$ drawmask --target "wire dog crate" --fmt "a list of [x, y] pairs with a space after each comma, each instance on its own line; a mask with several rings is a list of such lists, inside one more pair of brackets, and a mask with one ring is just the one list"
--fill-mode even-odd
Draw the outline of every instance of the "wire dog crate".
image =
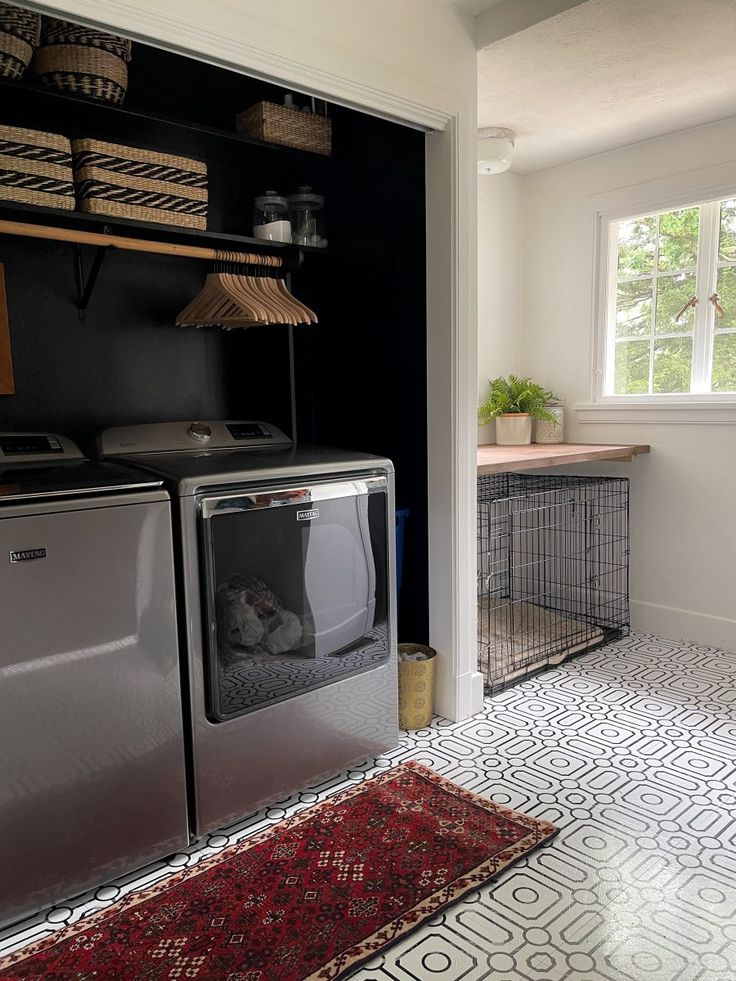
[[479, 662], [487, 690], [494, 690], [526, 676], [532, 671], [629, 632], [629, 482], [628, 478], [553, 476], [501, 473], [478, 477], [478, 628]]

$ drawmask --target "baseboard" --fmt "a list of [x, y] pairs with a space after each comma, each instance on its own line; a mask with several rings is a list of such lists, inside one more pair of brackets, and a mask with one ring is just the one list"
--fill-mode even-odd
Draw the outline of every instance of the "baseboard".
[[736, 651], [736, 620], [699, 612], [639, 601], [631, 600], [632, 628], [668, 639], [689, 641], [730, 651]]
[[435, 700], [435, 712], [440, 716], [454, 722], [461, 721], [480, 712], [483, 708], [484, 686], [483, 677], [481, 673], [475, 671], [453, 677], [450, 683], [439, 687]]

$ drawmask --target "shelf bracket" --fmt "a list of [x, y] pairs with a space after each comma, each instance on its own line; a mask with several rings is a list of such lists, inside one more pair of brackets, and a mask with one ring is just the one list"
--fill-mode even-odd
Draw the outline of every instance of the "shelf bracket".
[[94, 291], [98, 276], [102, 265], [110, 247], [106, 246], [97, 246], [92, 264], [86, 278], [81, 245], [75, 245], [75, 266], [77, 293], [76, 303], [80, 319], [84, 319], [89, 304]]

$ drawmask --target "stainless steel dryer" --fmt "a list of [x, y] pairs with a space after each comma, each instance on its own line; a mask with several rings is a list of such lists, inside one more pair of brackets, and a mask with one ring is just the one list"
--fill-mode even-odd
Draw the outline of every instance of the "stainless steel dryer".
[[171, 853], [188, 843], [184, 749], [177, 642], [170, 500], [159, 479], [119, 465], [90, 463], [68, 439], [47, 433], [0, 433], [0, 922], [8, 922]]
[[188, 661], [194, 832], [198, 837], [355, 762], [393, 748], [397, 743], [393, 468], [388, 459], [318, 448], [297, 448], [275, 427], [259, 422], [164, 423], [110, 430], [99, 438], [101, 456], [120, 458], [164, 479], [179, 505], [181, 613]]

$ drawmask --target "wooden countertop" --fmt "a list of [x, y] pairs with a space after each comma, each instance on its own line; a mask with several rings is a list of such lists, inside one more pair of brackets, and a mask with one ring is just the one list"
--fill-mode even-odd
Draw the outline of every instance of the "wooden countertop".
[[477, 471], [480, 475], [498, 472], [520, 471], [569, 464], [574, 464], [606, 460], [631, 461], [637, 455], [650, 453], [650, 445], [574, 444], [562, 444], [534, 444], [518, 446], [501, 446], [494, 444], [479, 446], [477, 452]]

